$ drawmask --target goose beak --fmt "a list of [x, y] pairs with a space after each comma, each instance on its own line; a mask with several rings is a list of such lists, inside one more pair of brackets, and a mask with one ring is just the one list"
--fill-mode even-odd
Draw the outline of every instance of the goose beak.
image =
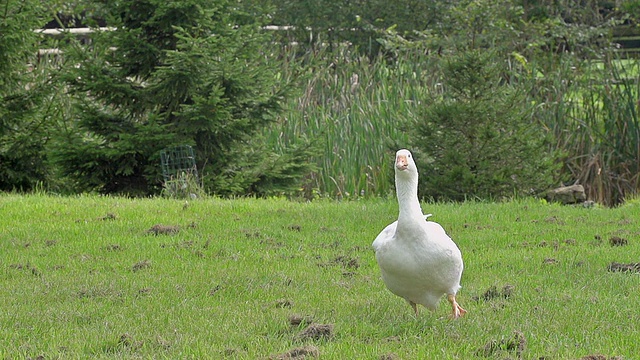
[[396, 159], [396, 168], [403, 171], [407, 169], [408, 167], [408, 163], [406, 155], [398, 155]]

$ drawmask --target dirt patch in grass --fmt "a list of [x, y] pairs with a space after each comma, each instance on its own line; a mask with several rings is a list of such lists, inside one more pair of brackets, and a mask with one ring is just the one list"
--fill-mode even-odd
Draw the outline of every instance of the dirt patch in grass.
[[543, 220], [547, 223], [549, 223], [561, 225], [565, 225], [566, 223], [565, 221], [561, 219], [556, 216], [551, 216], [546, 218]]
[[138, 262], [132, 266], [132, 270], [135, 272], [142, 270], [147, 269], [151, 267], [151, 261], [149, 260], [143, 260], [139, 262]]
[[241, 231], [247, 239], [259, 239], [259, 244], [265, 246], [266, 248], [270, 248], [275, 249], [283, 247], [284, 243], [265, 234], [258, 230], [243, 229]]
[[156, 224], [146, 231], [147, 234], [158, 235], [170, 235], [178, 233], [180, 231], [180, 227], [176, 225], [168, 225]]
[[472, 228], [476, 230], [481, 230], [490, 229], [494, 228], [490, 225], [482, 225], [465, 223], [463, 226], [465, 229], [468, 228]]
[[610, 245], [613, 246], [623, 246], [628, 245], [628, 241], [627, 239], [616, 236], [612, 236], [609, 240]]
[[358, 258], [349, 257], [349, 256], [340, 255], [329, 261], [325, 262], [321, 262], [317, 263], [317, 266], [322, 268], [337, 267], [341, 267], [343, 270], [341, 275], [345, 278], [352, 278], [357, 274], [356, 271], [360, 267], [360, 263]]
[[478, 301], [488, 301], [496, 299], [508, 299], [513, 293], [515, 289], [515, 285], [507, 284], [502, 287], [502, 289], [498, 290], [497, 286], [493, 285], [486, 290], [483, 294], [473, 297], [473, 300]]
[[173, 244], [173, 248], [174, 247], [178, 249], [190, 249], [194, 247], [195, 243], [193, 240], [184, 240], [177, 243]]
[[149, 287], [145, 287], [138, 290], [138, 296], [140, 297], [149, 295], [152, 293], [153, 289]]
[[526, 348], [526, 339], [521, 331], [515, 331], [512, 337], [507, 339], [495, 340], [495, 339], [490, 341], [482, 347], [475, 351], [477, 355], [487, 357], [492, 357], [505, 352], [509, 353], [513, 352], [518, 360], [523, 358], [523, 353]]
[[394, 353], [387, 353], [389, 354], [384, 354], [379, 357], [378, 359], [381, 360], [399, 360], [400, 358], [399, 356]]
[[124, 250], [124, 249], [121, 245], [117, 244], [111, 244], [106, 246], [105, 245], [105, 250], [111, 252], [115, 252]]
[[36, 267], [32, 265], [28, 264], [12, 264], [8, 266], [13, 269], [20, 270], [24, 270], [30, 272], [33, 276], [37, 276], [38, 277], [42, 276], [42, 272]]
[[50, 247], [55, 246], [58, 242], [57, 240], [49, 239], [50, 240], [45, 240], [45, 245], [46, 247]]
[[260, 238], [264, 237], [262, 233], [258, 230], [241, 229], [241, 232], [245, 234], [246, 238]]
[[629, 272], [640, 273], [640, 263], [630, 263], [626, 264], [614, 262], [612, 262], [608, 267], [608, 271], [613, 272]]
[[359, 261], [357, 258], [352, 258], [341, 256], [339, 257], [338, 257], [334, 260], [336, 263], [340, 263], [345, 269], [357, 270], [360, 266]]
[[525, 241], [520, 245], [525, 248], [538, 247], [553, 247], [556, 251], [562, 246], [576, 246], [578, 243], [576, 239], [568, 238], [570, 239], [561, 240], [547, 241], [543, 240], [536, 244], [533, 244]]
[[205, 257], [205, 253], [199, 248], [205, 249], [209, 248], [210, 240], [207, 240], [201, 247], [197, 246], [199, 243], [195, 241], [191, 240], [185, 240], [175, 243], [171, 243], [159, 244], [162, 249], [170, 247], [180, 250], [186, 250], [198, 257], [203, 258]]
[[619, 356], [611, 356], [611, 357], [603, 355], [595, 354], [597, 355], [588, 355], [581, 358], [579, 359], [582, 360], [623, 360], [623, 357]]
[[76, 296], [79, 298], [96, 299], [102, 298], [109, 299], [113, 299], [121, 297], [123, 295], [122, 292], [117, 289], [107, 287], [103, 287], [95, 286], [93, 287], [83, 287], [76, 292]]
[[320, 354], [319, 349], [315, 346], [311, 345], [307, 345], [307, 346], [295, 348], [284, 353], [270, 356], [269, 359], [274, 360], [292, 360], [294, 359], [299, 360], [307, 358], [317, 358]]
[[107, 213], [107, 214], [103, 216], [98, 218], [98, 220], [104, 221], [113, 220], [117, 219], [117, 215], [113, 213]]
[[292, 314], [294, 315], [289, 316], [288, 320], [290, 325], [293, 326], [308, 325], [312, 323], [313, 323], [313, 318], [310, 316], [305, 316], [296, 314]]
[[595, 233], [594, 238], [589, 244], [594, 247], [598, 247], [602, 245], [603, 243], [603, 241], [601, 235]]
[[289, 300], [285, 299], [278, 299], [275, 303], [275, 307], [278, 308], [292, 308], [293, 306], [293, 302]]
[[138, 341], [134, 340], [132, 336], [131, 336], [127, 333], [121, 335], [118, 341], [118, 346], [134, 350], [140, 349], [144, 344], [144, 342], [140, 340]]
[[284, 243], [280, 241], [271, 238], [260, 239], [259, 243], [267, 248], [274, 249], [276, 249], [284, 247]]
[[213, 296], [219, 291], [223, 288], [222, 287], [221, 285], [217, 285], [210, 289], [208, 293], [209, 296]]
[[334, 333], [334, 324], [316, 324], [312, 323], [312, 324], [295, 336], [295, 340], [302, 341], [311, 340], [316, 341], [324, 339], [329, 339], [333, 337]]
[[359, 259], [341, 255], [336, 257], [330, 261], [326, 262], [318, 263], [318, 266], [321, 267], [340, 266], [347, 270], [357, 270], [360, 266]]
[[341, 246], [341, 242], [339, 241], [333, 241], [335, 242], [327, 243], [321, 243], [317, 245], [321, 248], [328, 249], [333, 249], [333, 250], [337, 249]]

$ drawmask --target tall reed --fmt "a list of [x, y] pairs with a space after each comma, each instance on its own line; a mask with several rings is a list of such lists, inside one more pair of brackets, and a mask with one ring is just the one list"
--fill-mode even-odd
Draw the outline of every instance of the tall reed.
[[[393, 191], [393, 170], [389, 160], [394, 149], [407, 146], [410, 129], [405, 128], [406, 120], [415, 118], [425, 99], [434, 98], [434, 94], [441, 91], [436, 63], [431, 63], [428, 56], [406, 52], [392, 59], [356, 56], [347, 45], [335, 48], [319, 47], [304, 53], [285, 52], [281, 76], [297, 82], [300, 94], [287, 102], [283, 116], [264, 134], [275, 149], [297, 142], [304, 137], [315, 140], [323, 151], [313, 160], [320, 170], [310, 175], [310, 186], [322, 195], [334, 197], [385, 196]], [[552, 150], [560, 150], [564, 155], [564, 167], [558, 178], [566, 183], [579, 183], [584, 185], [590, 199], [614, 207], [626, 197], [637, 193], [640, 185], [640, 126], [638, 118], [640, 87], [638, 63], [609, 56], [599, 61], [566, 56], [552, 55], [544, 65], [533, 58], [528, 67], [532, 77], [519, 85], [528, 87], [532, 101], [537, 104], [538, 117], [554, 135]]]
[[569, 69], [556, 80], [552, 81], [553, 85], [546, 88], [549, 108], [545, 120], [555, 135], [557, 147], [565, 152], [566, 156], [565, 170], [570, 180], [584, 185], [589, 198], [605, 205], [614, 206], [620, 204], [627, 197], [637, 193], [640, 185], [640, 125], [638, 119], [638, 100], [640, 93], [638, 62], [634, 60], [623, 60], [609, 57], [602, 61], [585, 61]]
[[[376, 196], [387, 196], [393, 189], [393, 170], [389, 158], [395, 148], [406, 146], [408, 135], [403, 125], [406, 119], [415, 116], [417, 107], [423, 106], [421, 100], [429, 97], [424, 95], [437, 87], [434, 80], [419, 63], [407, 59], [398, 59], [391, 61], [379, 58], [372, 61], [363, 56], [355, 56], [347, 46], [332, 50], [324, 48], [306, 54], [307, 70], [304, 74], [301, 94], [288, 103], [285, 114], [267, 133], [268, 139], [277, 146], [283, 146], [303, 137], [315, 139], [320, 143], [322, 151], [316, 161], [320, 170], [311, 176], [312, 184], [321, 194], [333, 197]], [[298, 67], [283, 68], [283, 76], [292, 76]]]

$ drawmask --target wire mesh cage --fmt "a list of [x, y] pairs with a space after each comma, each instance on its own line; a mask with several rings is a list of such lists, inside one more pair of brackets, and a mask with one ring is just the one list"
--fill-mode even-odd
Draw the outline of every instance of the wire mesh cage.
[[198, 174], [194, 152], [192, 147], [188, 145], [184, 145], [165, 149], [160, 152], [162, 170], [164, 181], [164, 190], [167, 195], [174, 197], [195, 197], [199, 191], [200, 187], [199, 185]]
[[198, 175], [195, 158], [195, 155], [192, 147], [188, 145], [183, 145], [165, 149], [161, 151], [161, 161], [163, 177], [165, 181], [169, 181], [177, 179], [184, 176], [191, 176], [197, 179]]
[[184, 198], [196, 198], [202, 191], [198, 178], [198, 169], [196, 166], [196, 157], [191, 146], [187, 145], [182, 145], [165, 149], [160, 152], [160, 160], [162, 167], [162, 175], [164, 178], [164, 194], [171, 197]]

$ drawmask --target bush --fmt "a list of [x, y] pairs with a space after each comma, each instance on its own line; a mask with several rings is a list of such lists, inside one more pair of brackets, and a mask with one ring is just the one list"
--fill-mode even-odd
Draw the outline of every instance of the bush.
[[444, 60], [442, 82], [443, 91], [440, 97], [433, 97], [418, 117], [411, 124], [411, 143], [420, 154], [417, 158], [421, 172], [420, 185], [422, 195], [436, 199], [463, 200], [467, 198], [486, 198], [528, 194], [543, 190], [553, 183], [553, 156], [548, 152], [547, 134], [537, 122], [533, 108], [528, 103], [522, 86], [513, 86], [503, 77], [500, 59], [489, 52], [469, 51], [456, 54], [448, 60]]

